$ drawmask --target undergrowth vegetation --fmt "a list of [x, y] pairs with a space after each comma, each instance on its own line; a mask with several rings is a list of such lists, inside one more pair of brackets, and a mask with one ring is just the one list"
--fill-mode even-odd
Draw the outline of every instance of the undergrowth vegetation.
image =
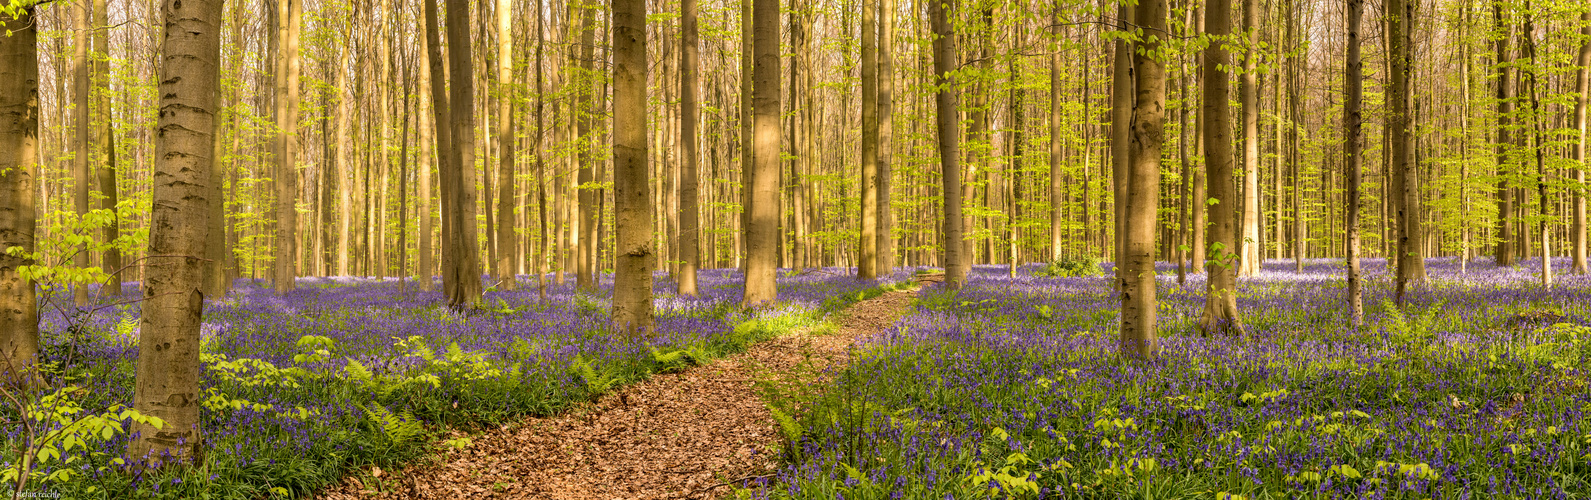
[[1003, 268], [979, 268], [960, 295], [933, 288], [924, 291], [915, 310], [868, 343], [826, 390], [789, 393], [779, 407], [802, 409], [780, 423], [790, 441], [786, 466], [772, 479], [737, 493], [756, 498], [1521, 498], [1576, 498], [1591, 490], [1591, 428], [1586, 373], [1591, 352], [1591, 278], [1569, 276], [1551, 290], [1531, 284], [1530, 270], [1475, 265], [1462, 276], [1451, 263], [1432, 261], [1435, 285], [1412, 294], [1405, 309], [1392, 306], [1384, 271], [1373, 264], [1365, 328], [1349, 328], [1339, 266], [1316, 263], [1307, 274], [1292, 274], [1290, 261], [1240, 283], [1240, 305], [1250, 330], [1247, 338], [1202, 336], [1194, 328], [1205, 285], [1196, 278], [1179, 287], [1172, 273], [1161, 273], [1162, 355], [1152, 363], [1126, 362], [1116, 356], [1115, 301], [1106, 279], [1005, 277]]
[[59, 311], [45, 317], [43, 357], [48, 387], [24, 402], [25, 412], [7, 405], [0, 413], [6, 435], [4, 482], [14, 485], [25, 456], [29, 465], [29, 488], [60, 494], [64, 498], [276, 498], [305, 496], [363, 466], [398, 467], [437, 447], [468, 447], [468, 438], [442, 439], [448, 430], [483, 429], [520, 416], [554, 414], [655, 373], [676, 371], [739, 351], [756, 342], [801, 329], [827, 329], [826, 315], [911, 276], [909, 268], [877, 282], [860, 282], [840, 270], [780, 277], [780, 304], [757, 312], [738, 309], [739, 276], [727, 271], [702, 271], [700, 297], [677, 296], [663, 279], [657, 283], [657, 332], [647, 339], [612, 334], [607, 325], [609, 282], [595, 294], [577, 293], [570, 285], [552, 287], [547, 301], [539, 300], [533, 287], [511, 292], [489, 291], [480, 309], [464, 315], [446, 309], [441, 295], [390, 281], [337, 278], [301, 280], [300, 289], [278, 298], [268, 289], [242, 282], [230, 297], [207, 304], [202, 334], [203, 393], [199, 398], [208, 453], [198, 466], [147, 472], [128, 467], [119, 459], [127, 444], [126, 425], [140, 416], [128, 412], [138, 345], [137, 303], [115, 307], [87, 317]]

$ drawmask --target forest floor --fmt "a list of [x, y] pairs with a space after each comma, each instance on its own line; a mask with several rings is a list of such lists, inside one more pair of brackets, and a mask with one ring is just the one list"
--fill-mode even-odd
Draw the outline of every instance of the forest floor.
[[916, 290], [894, 291], [856, 304], [836, 314], [837, 332], [826, 334], [801, 333], [782, 336], [751, 346], [745, 352], [677, 373], [659, 375], [608, 394], [592, 403], [554, 417], [526, 419], [471, 437], [469, 446], [441, 453], [403, 471], [368, 470], [322, 493], [325, 500], [377, 498], [435, 498], [660, 499], [717, 498], [731, 491], [730, 486], [770, 477], [779, 463], [780, 433], [757, 384], [818, 386], [811, 378], [845, 366], [855, 341], [881, 331], [902, 315], [915, 296]]

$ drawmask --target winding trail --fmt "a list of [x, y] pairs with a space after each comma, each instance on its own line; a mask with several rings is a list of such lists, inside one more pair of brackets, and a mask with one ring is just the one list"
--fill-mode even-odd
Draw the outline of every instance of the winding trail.
[[753, 386], [759, 376], [787, 380], [800, 370], [822, 369], [848, 360], [848, 351], [858, 338], [876, 333], [892, 324], [916, 295], [916, 290], [890, 292], [858, 303], [837, 314], [838, 332], [827, 335], [791, 334], [755, 344], [742, 353], [679, 373], [658, 375], [607, 394], [598, 401], [554, 417], [525, 419], [473, 437], [466, 449], [437, 452], [422, 463], [396, 473], [371, 469], [362, 478], [352, 476], [321, 494], [322, 499], [662, 499], [717, 498], [730, 492], [729, 484], [771, 473], [778, 464], [777, 448], [781, 439], [774, 420]]

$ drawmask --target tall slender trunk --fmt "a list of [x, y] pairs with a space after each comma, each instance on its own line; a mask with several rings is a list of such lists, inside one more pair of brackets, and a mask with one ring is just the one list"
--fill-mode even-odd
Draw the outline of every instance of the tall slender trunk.
[[1391, 134], [1390, 141], [1392, 160], [1391, 169], [1401, 192], [1392, 193], [1401, 201], [1397, 206], [1398, 232], [1397, 279], [1396, 302], [1401, 306], [1408, 284], [1424, 280], [1423, 250], [1421, 243], [1423, 232], [1419, 214], [1419, 202], [1417, 186], [1417, 165], [1413, 160], [1413, 141], [1414, 123], [1411, 106], [1412, 101], [1409, 83], [1412, 72], [1411, 50], [1414, 3], [1408, 0], [1389, 0], [1385, 7], [1391, 15], [1388, 20], [1391, 73], [1389, 79], [1387, 126]]
[[297, 167], [300, 59], [298, 55], [302, 0], [280, 0], [279, 4], [285, 4], [285, 8], [279, 7], [279, 31], [281, 38], [278, 67], [282, 73], [277, 85], [277, 147], [280, 155], [277, 159], [275, 176], [276, 200], [276, 222], [273, 288], [278, 295], [294, 290], [297, 258]]
[[[1231, 138], [1229, 94], [1230, 82], [1227, 70], [1231, 66], [1229, 53], [1219, 44], [1212, 44], [1205, 49], [1203, 60], [1203, 110], [1201, 114], [1201, 128], [1205, 152], [1209, 202], [1208, 209], [1211, 221], [1206, 237], [1209, 247], [1210, 261], [1205, 264], [1208, 272], [1206, 297], [1199, 325], [1200, 330], [1208, 334], [1223, 333], [1241, 335], [1244, 329], [1236, 305], [1236, 205], [1237, 198], [1233, 184], [1233, 147]], [[1212, 37], [1223, 38], [1231, 34], [1230, 0], [1210, 0], [1205, 10], [1205, 29]]]
[[0, 29], [11, 34], [0, 38], [0, 247], [21, 249], [22, 253], [0, 252], [0, 364], [0, 378], [9, 388], [22, 386], [28, 381], [39, 350], [38, 312], [35, 283], [21, 272], [22, 267], [36, 264], [26, 256], [35, 251], [36, 211], [36, 180], [39, 158], [39, 66], [35, 6], [18, 7], [10, 13], [0, 13]]
[[1120, 277], [1121, 330], [1120, 351], [1125, 357], [1144, 359], [1156, 357], [1159, 349], [1157, 331], [1157, 295], [1155, 273], [1155, 244], [1160, 196], [1161, 159], [1164, 139], [1165, 75], [1164, 63], [1158, 54], [1167, 29], [1167, 0], [1140, 0], [1134, 20], [1143, 28], [1144, 36], [1133, 56], [1133, 69], [1136, 89], [1131, 126], [1127, 221], [1123, 247], [1123, 268]]
[[[1190, 184], [1192, 171], [1188, 145], [1189, 139], [1189, 126], [1188, 119], [1193, 101], [1189, 93], [1190, 72], [1186, 55], [1178, 57], [1179, 67], [1179, 96], [1183, 102], [1179, 105], [1178, 144], [1178, 151], [1181, 185], [1179, 190], [1177, 231], [1174, 242], [1177, 246], [1173, 253], [1177, 261], [1177, 280], [1180, 285], [1186, 283], [1188, 234], [1190, 230], [1189, 220]], [[1184, 37], [1193, 27], [1195, 9], [1189, 4], [1186, 13], [1186, 19], [1184, 25]]]
[[1509, 47], [1511, 28], [1504, 20], [1502, 1], [1493, 4], [1494, 29], [1501, 33], [1496, 38], [1495, 53], [1498, 76], [1496, 91], [1497, 111], [1497, 135], [1496, 146], [1498, 182], [1496, 190], [1498, 212], [1496, 222], [1496, 230], [1499, 240], [1495, 249], [1495, 261], [1497, 266], [1510, 267], [1515, 265], [1512, 230], [1513, 188], [1509, 180], [1511, 160], [1513, 106], [1514, 90], [1512, 86]]
[[653, 329], [653, 307], [652, 272], [654, 245], [652, 234], [653, 219], [650, 177], [648, 173], [647, 117], [646, 0], [614, 0], [612, 29], [614, 100], [613, 160], [615, 239], [615, 270], [612, 315], [615, 330], [631, 336], [648, 335]]
[[[1015, 278], [1019, 257], [1019, 239], [1017, 222], [1020, 215], [1020, 205], [1017, 196], [1020, 190], [1022, 161], [1024, 154], [1024, 93], [1020, 86], [1020, 68], [1018, 64], [1018, 56], [1012, 55], [1008, 60], [1009, 85], [1008, 112], [1011, 122], [1007, 138], [1011, 152], [1008, 173], [1006, 199], [1007, 211], [1004, 230], [1007, 246], [1007, 276]], [[1012, 46], [1018, 46], [1025, 42], [1025, 31], [1019, 21]]]
[[[80, 219], [85, 218], [90, 210], [90, 158], [93, 150], [90, 141], [91, 135], [90, 91], [89, 58], [88, 47], [90, 42], [89, 11], [88, 1], [79, 1], [70, 4], [73, 17], [73, 123], [74, 137], [71, 149], [75, 154], [72, 165], [73, 193], [75, 213]], [[89, 304], [89, 284], [85, 282], [72, 284], [75, 305], [81, 308]], [[74, 249], [73, 266], [85, 269], [91, 265], [89, 248], [86, 243]]]
[[1259, 111], [1259, 60], [1261, 55], [1258, 20], [1260, 7], [1257, 0], [1243, 0], [1242, 23], [1241, 29], [1247, 38], [1240, 87], [1240, 96], [1243, 115], [1243, 140], [1241, 236], [1236, 243], [1238, 253], [1238, 272], [1240, 276], [1253, 276], [1258, 273], [1262, 253], [1260, 246], [1260, 198], [1258, 178], [1260, 147], [1258, 133]]
[[[106, 0], [92, 0], [94, 56], [91, 60], [92, 82], [94, 103], [95, 143], [103, 155], [97, 168], [98, 188], [101, 198], [100, 208], [114, 212], [119, 201], [115, 131], [112, 119], [111, 106], [108, 35], [109, 27]], [[121, 273], [123, 263], [121, 251], [116, 246], [108, 246], [102, 253], [100, 268], [114, 276], [108, 282], [112, 288], [111, 294], [120, 294]], [[112, 216], [102, 230], [103, 242], [112, 242], [120, 236], [120, 216]], [[219, 258], [212, 266], [216, 268], [216, 274], [224, 276]], [[219, 202], [215, 207], [215, 214], [221, 214], [223, 209]], [[224, 247], [224, 232], [221, 236]], [[224, 284], [219, 290], [224, 293]], [[216, 189], [221, 189], [218, 182]]]
[[535, 7], [537, 22], [537, 48], [535, 68], [536, 110], [536, 132], [533, 149], [537, 166], [536, 184], [539, 231], [535, 270], [537, 276], [538, 296], [544, 302], [547, 298], [547, 266], [552, 257], [549, 252], [549, 244], [554, 235], [549, 232], [546, 185], [547, 185], [547, 166], [543, 149], [545, 130], [545, 116], [546, 88], [544, 84], [545, 53], [546, 35], [545, 31], [546, 15], [543, 10], [543, 0], [537, 0]]
[[1585, 190], [1587, 189], [1585, 172], [1588, 167], [1587, 145], [1588, 137], [1588, 101], [1591, 101], [1591, 11], [1582, 12], [1580, 19], [1582, 41], [1577, 60], [1578, 70], [1576, 80], [1575, 128], [1578, 132], [1578, 140], [1574, 148], [1575, 154], [1574, 159], [1579, 165], [1574, 169], [1575, 173], [1573, 195], [1573, 226], [1571, 231], [1573, 242], [1573, 274], [1588, 274], [1587, 212]]
[[877, 182], [878, 166], [878, 138], [877, 43], [876, 24], [877, 0], [862, 0], [860, 90], [862, 128], [859, 191], [859, 231], [857, 279], [868, 280], [877, 278], [878, 210]]
[[426, 73], [431, 77], [431, 131], [436, 137], [436, 166], [441, 193], [442, 256], [442, 290], [451, 294], [458, 276], [452, 271], [458, 258], [457, 247], [451, 243], [457, 236], [458, 229], [453, 226], [453, 169], [453, 137], [448, 126], [452, 121], [447, 94], [447, 60], [442, 55], [441, 29], [436, 18], [436, 2], [422, 2], [425, 18]]
[[208, 185], [214, 165], [214, 139], [218, 109], [221, 13], [221, 0], [190, 0], [163, 3], [164, 23], [168, 28], [163, 41], [159, 80], [160, 110], [155, 141], [153, 196], [148, 254], [152, 260], [146, 268], [139, 342], [141, 346], [135, 368], [134, 408], [145, 416], [163, 419], [162, 428], [134, 421], [127, 453], [129, 461], [202, 463], [205, 447], [198, 402], [201, 396], [200, 329], [203, 306], [201, 258], [210, 215], [211, 191]]
[[[438, 117], [442, 112], [435, 109], [434, 92], [418, 92], [415, 97], [418, 108], [430, 103], [432, 116], [421, 116], [416, 124], [420, 149], [417, 165], [418, 190], [416, 194], [418, 226], [417, 257], [416, 273], [419, 289], [423, 291], [431, 291], [435, 270], [435, 250], [433, 240], [432, 177], [436, 170], [439, 158], [445, 157], [441, 144], [446, 139], [436, 132], [435, 124], [443, 119]], [[419, 85], [434, 88], [434, 80], [431, 72], [432, 64], [428, 61], [417, 65], [419, 74]], [[341, 229], [346, 240], [346, 227]], [[343, 190], [346, 204], [347, 190]], [[338, 259], [347, 259], [344, 255]]]
[[[1118, 287], [1123, 283], [1125, 222], [1127, 218], [1127, 186], [1129, 182], [1131, 130], [1130, 123], [1134, 102], [1131, 60], [1134, 48], [1123, 38], [1117, 38], [1114, 43], [1114, 53], [1111, 95], [1112, 105], [1110, 114], [1111, 128], [1110, 148], [1112, 175], [1113, 229], [1112, 234], [1113, 248], [1112, 257]], [[1119, 30], [1130, 32], [1133, 28], [1135, 10], [1122, 3], [1118, 8]]]
[[578, 14], [577, 28], [580, 33], [580, 78], [576, 84], [580, 89], [580, 107], [576, 114], [578, 150], [580, 154], [577, 177], [580, 237], [578, 241], [576, 278], [577, 288], [584, 291], [594, 291], [597, 285], [596, 276], [595, 248], [599, 244], [597, 228], [597, 203], [600, 192], [590, 185], [596, 180], [593, 174], [595, 140], [593, 128], [598, 110], [595, 105], [597, 93], [594, 72], [595, 21], [591, 11], [587, 10]]
[[777, 295], [775, 275], [778, 216], [780, 204], [779, 180], [780, 148], [780, 105], [779, 0], [753, 0], [754, 52], [753, 106], [755, 117], [753, 168], [748, 171], [751, 205], [743, 212], [750, 221], [746, 237], [747, 256], [743, 307], [761, 307], [771, 305]]
[[679, 75], [681, 92], [680, 109], [680, 130], [681, 152], [679, 195], [680, 199], [678, 257], [681, 262], [678, 278], [678, 290], [681, 295], [697, 296], [697, 269], [700, 265], [699, 250], [700, 231], [699, 226], [698, 160], [697, 102], [699, 61], [698, 50], [699, 41], [696, 0], [681, 0], [681, 22]]
[[878, 0], [880, 4], [879, 20], [879, 40], [877, 44], [877, 76], [876, 80], [878, 133], [876, 147], [876, 172], [875, 185], [877, 222], [875, 251], [878, 255], [874, 273], [881, 276], [890, 274], [896, 259], [893, 232], [894, 219], [891, 208], [893, 136], [894, 86], [894, 59], [892, 51], [895, 35], [895, 0]]
[[[1194, 153], [1205, 165], [1190, 169], [1191, 190], [1190, 215], [1191, 250], [1189, 259], [1195, 272], [1199, 272], [1207, 268], [1207, 236], [1209, 232], [1207, 214], [1210, 206], [1207, 202], [1207, 178], [1208, 159], [1206, 155], [1204, 124], [1205, 110], [1201, 107], [1197, 118], [1192, 124], [1194, 132]], [[1208, 84], [1209, 75], [1205, 74], [1204, 53], [1194, 53], [1193, 56], [1201, 89]], [[1205, 15], [1198, 6], [1194, 6], [1194, 33], [1205, 33]], [[1191, 108], [1194, 97], [1190, 95], [1188, 99]]]
[[1536, 66], [1540, 64], [1537, 58], [1534, 24], [1534, 15], [1527, 0], [1525, 7], [1527, 14], [1522, 42], [1522, 54], [1532, 65], [1525, 75], [1529, 78], [1520, 82], [1528, 85], [1531, 109], [1531, 118], [1534, 144], [1533, 151], [1536, 163], [1536, 182], [1538, 194], [1538, 233], [1540, 237], [1540, 245], [1542, 265], [1539, 283], [1549, 287], [1553, 282], [1552, 256], [1549, 219], [1550, 207], [1548, 200], [1548, 173], [1545, 161], [1546, 145], [1541, 102], [1538, 93], [1539, 81]]
[[512, 0], [497, 0], [496, 14], [498, 43], [497, 52], [497, 84], [499, 157], [497, 215], [495, 224], [496, 234], [496, 278], [505, 291], [515, 289], [517, 282], [515, 278], [517, 266], [514, 249], [518, 247], [515, 229], [516, 215], [515, 211], [516, 185], [515, 120], [513, 116], [514, 88], [512, 45]]
[[1065, 193], [1064, 164], [1064, 142], [1061, 136], [1063, 128], [1063, 109], [1062, 100], [1063, 92], [1062, 77], [1063, 55], [1060, 49], [1061, 31], [1061, 3], [1057, 2], [1052, 6], [1050, 18], [1051, 41], [1049, 47], [1050, 54], [1049, 69], [1050, 81], [1049, 152], [1048, 165], [1049, 169], [1050, 229], [1050, 261], [1057, 261], [1061, 259], [1065, 237], [1065, 214], [1063, 210]]
[[454, 249], [451, 269], [445, 269], [444, 274], [454, 275], [454, 285], [447, 293], [450, 308], [462, 308], [478, 300], [482, 290], [478, 249], [479, 245], [476, 223], [476, 204], [474, 159], [475, 137], [473, 65], [469, 52], [470, 42], [470, 0], [447, 0], [447, 34], [450, 53], [448, 59], [451, 78], [449, 103], [460, 103], [449, 112], [452, 154], [444, 172], [451, 180], [453, 203], [449, 211], [454, 236], [446, 241]]
[[[1288, 114], [1290, 119], [1288, 125], [1288, 154], [1291, 177], [1291, 211], [1293, 215], [1292, 241], [1295, 272], [1302, 273], [1304, 269], [1304, 261], [1307, 256], [1307, 233], [1306, 222], [1303, 212], [1303, 192], [1300, 185], [1302, 166], [1300, 159], [1299, 124], [1302, 95], [1300, 73], [1307, 62], [1307, 54], [1296, 54], [1288, 58], [1288, 85], [1289, 89]], [[1301, 0], [1292, 0], [1292, 13], [1288, 16], [1287, 39], [1290, 47], [1303, 51], [1306, 46], [1296, 45], [1300, 35], [1299, 23], [1303, 13]], [[1360, 3], [1358, 15], [1361, 19], [1352, 21], [1355, 31], [1362, 20], [1363, 0], [1352, 0]], [[1359, 118], [1355, 118], [1353, 125], [1354, 142], [1360, 140], [1358, 128]], [[1280, 215], [1280, 189], [1277, 193], [1277, 211]], [[1344, 127], [1350, 127], [1345, 110]], [[1356, 169], [1359, 152], [1355, 152], [1354, 160]], [[1355, 82], [1361, 92], [1363, 82]], [[1357, 37], [1356, 31], [1349, 37]], [[1360, 64], [1351, 60], [1348, 64]], [[1359, 43], [1356, 38], [1351, 43]], [[1348, 144], [1345, 138], [1344, 147]], [[1362, 66], [1358, 71], [1362, 74]], [[1357, 221], [1356, 213], [1353, 220]]]
[[957, 57], [956, 38], [953, 21], [955, 14], [950, 10], [954, 4], [946, 2], [929, 2], [927, 10], [933, 33], [932, 42], [935, 89], [936, 128], [941, 178], [941, 188], [943, 208], [942, 263], [945, 268], [945, 286], [952, 290], [959, 290], [965, 284], [970, 265], [964, 251], [967, 247], [960, 243], [963, 239], [959, 135], [960, 131], [954, 71], [961, 64]]
[[[1365, 0], [1348, 0], [1343, 123], [1343, 168], [1346, 176], [1347, 190], [1347, 204], [1345, 217], [1346, 235], [1347, 291], [1352, 325], [1358, 327], [1364, 325], [1362, 280], [1360, 258], [1361, 164], [1363, 63], [1361, 59], [1361, 27]], [[1295, 214], [1298, 205], [1295, 200]]]

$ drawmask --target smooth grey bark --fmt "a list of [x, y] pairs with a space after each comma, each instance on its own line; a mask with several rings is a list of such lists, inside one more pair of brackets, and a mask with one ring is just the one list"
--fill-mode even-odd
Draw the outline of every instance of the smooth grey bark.
[[[1201, 129], [1206, 156], [1206, 177], [1210, 202], [1207, 208], [1210, 220], [1206, 236], [1210, 261], [1205, 264], [1208, 275], [1205, 302], [1199, 323], [1200, 330], [1206, 334], [1242, 334], [1244, 330], [1236, 304], [1236, 244], [1237, 195], [1233, 181], [1234, 153], [1231, 139], [1230, 78], [1227, 69], [1231, 67], [1230, 54], [1219, 44], [1212, 44], [1205, 49], [1203, 60], [1203, 99], [1201, 117]], [[1223, 38], [1231, 34], [1230, 0], [1210, 0], [1205, 11], [1205, 29], [1212, 37]]]
[[1347, 39], [1346, 44], [1343, 125], [1343, 166], [1347, 184], [1345, 224], [1346, 229], [1347, 290], [1352, 325], [1358, 327], [1364, 324], [1362, 282], [1360, 256], [1361, 231], [1360, 224], [1362, 179], [1360, 170], [1361, 166], [1363, 63], [1361, 59], [1361, 27], [1365, 0], [1347, 0]]
[[1121, 316], [1120, 353], [1128, 358], [1149, 359], [1157, 356], [1159, 349], [1157, 330], [1157, 287], [1155, 267], [1156, 237], [1158, 230], [1157, 218], [1160, 204], [1161, 159], [1165, 132], [1164, 128], [1166, 91], [1164, 62], [1160, 58], [1161, 39], [1167, 32], [1167, 0], [1139, 0], [1134, 20], [1142, 27], [1142, 38], [1133, 54], [1133, 74], [1136, 88], [1130, 133], [1127, 212], [1123, 248], [1123, 268], [1119, 275]]
[[298, 150], [299, 79], [301, 68], [299, 53], [299, 37], [301, 21], [302, 0], [279, 0], [278, 14], [279, 18], [278, 32], [281, 40], [277, 66], [282, 76], [277, 81], [277, 132], [276, 137], [278, 154], [274, 176], [276, 203], [276, 226], [273, 271], [273, 289], [279, 296], [294, 289], [297, 272], [297, 160]]
[[[34, 6], [17, 8], [14, 16], [0, 13], [0, 31], [9, 32], [11, 36], [0, 36], [0, 248], [20, 248], [25, 254], [35, 251], [36, 211], [36, 178], [39, 166], [39, 110], [37, 32]], [[23, 277], [19, 268], [35, 264], [33, 260], [6, 252], [0, 252], [0, 381], [11, 387], [24, 386], [29, 380], [39, 349], [37, 298], [34, 281]]]
[[[445, 171], [453, 181], [451, 188], [454, 202], [449, 211], [454, 236], [446, 242], [453, 250], [452, 268], [443, 270], [454, 277], [453, 287], [447, 290], [449, 306], [456, 309], [463, 308], [479, 300], [482, 290], [476, 218], [477, 205], [474, 167], [475, 129], [474, 106], [461, 105], [449, 109], [452, 154]], [[447, 31], [448, 45], [453, 48], [448, 58], [450, 70], [450, 103], [474, 103], [473, 62], [468, 50], [470, 46], [470, 0], [447, 0]]]
[[162, 7], [164, 26], [159, 80], [159, 116], [156, 127], [151, 221], [139, 338], [140, 349], [135, 369], [134, 410], [165, 421], [161, 428], [134, 421], [127, 453], [130, 462], [156, 466], [180, 462], [203, 463], [205, 441], [200, 419], [201, 379], [204, 369], [200, 362], [200, 327], [204, 302], [201, 265], [212, 202], [211, 174], [215, 161], [213, 136], [217, 130], [222, 1], [216, 0], [165, 0]]
[[949, 10], [954, 6], [947, 2], [929, 2], [927, 8], [933, 34], [932, 43], [935, 92], [936, 128], [940, 167], [943, 204], [942, 261], [945, 268], [945, 287], [957, 291], [965, 284], [970, 266], [964, 251], [969, 247], [963, 244], [962, 190], [961, 181], [958, 108], [953, 71], [959, 66], [953, 21], [954, 12]]
[[613, 160], [615, 240], [615, 271], [612, 306], [612, 318], [615, 331], [634, 337], [649, 335], [653, 327], [653, 307], [652, 272], [653, 256], [651, 184], [648, 172], [647, 115], [646, 0], [614, 0], [611, 36], [613, 47]]
[[780, 27], [778, 0], [753, 0], [754, 57], [752, 102], [755, 119], [752, 169], [744, 173], [749, 177], [750, 205], [743, 212], [749, 221], [746, 237], [747, 252], [744, 295], [742, 303], [743, 307], [764, 307], [772, 304], [777, 295], [775, 276], [777, 261], [778, 225], [780, 201], [779, 183], [780, 147], [780, 57], [779, 53]]
[[678, 290], [681, 295], [697, 296], [697, 270], [700, 264], [699, 240], [700, 232], [698, 216], [699, 206], [698, 177], [698, 155], [697, 106], [699, 59], [699, 39], [696, 0], [681, 0], [681, 44], [679, 68], [681, 96], [680, 105], [680, 137], [681, 145], [679, 195], [680, 200], [678, 257], [681, 262], [678, 278]]
[[877, 0], [862, 0], [862, 9], [860, 53], [861, 131], [859, 195], [859, 222], [857, 278], [863, 280], [876, 279], [878, 258], [878, 201], [877, 188], [878, 166], [878, 138], [877, 41], [876, 24]]

